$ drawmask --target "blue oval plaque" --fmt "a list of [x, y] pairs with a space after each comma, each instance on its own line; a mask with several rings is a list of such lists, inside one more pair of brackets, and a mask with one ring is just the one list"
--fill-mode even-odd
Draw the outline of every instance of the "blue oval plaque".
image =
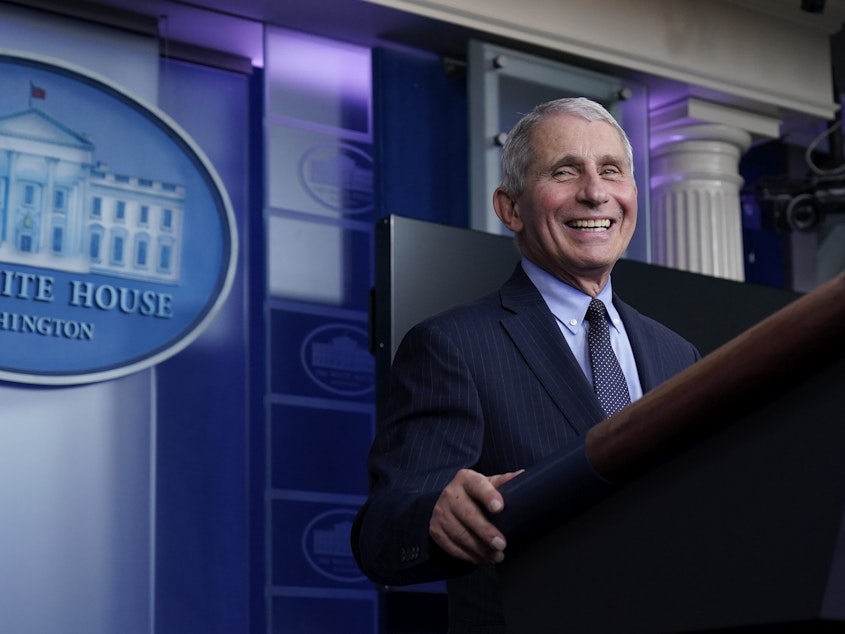
[[76, 384], [116, 378], [164, 361], [192, 342], [212, 320], [229, 292], [235, 271], [237, 240], [232, 206], [217, 174], [198, 146], [166, 115], [107, 80], [48, 59], [0, 53], [0, 367], [0, 379], [37, 384]]

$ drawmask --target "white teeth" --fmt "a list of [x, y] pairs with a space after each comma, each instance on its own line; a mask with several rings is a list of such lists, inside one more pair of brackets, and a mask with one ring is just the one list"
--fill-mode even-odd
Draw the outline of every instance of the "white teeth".
[[566, 223], [569, 227], [581, 230], [594, 231], [602, 231], [610, 228], [612, 222], [608, 219], [589, 219], [585, 220], [577, 220]]

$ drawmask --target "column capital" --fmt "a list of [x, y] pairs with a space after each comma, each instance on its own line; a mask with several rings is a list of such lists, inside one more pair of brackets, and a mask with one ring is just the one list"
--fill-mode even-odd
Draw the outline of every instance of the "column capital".
[[[649, 115], [652, 137], [670, 129], [710, 124], [745, 132], [753, 138], [766, 139], [778, 138], [780, 134], [781, 119], [776, 117], [698, 98], [688, 96], [653, 109]], [[702, 128], [701, 133], [707, 130], [716, 130], [716, 128]], [[731, 142], [727, 137], [724, 141]], [[748, 147], [747, 143], [743, 151]]]
[[738, 166], [741, 156], [750, 147], [751, 135], [747, 132], [727, 125], [703, 123], [668, 127], [652, 135], [650, 152], [651, 182], [652, 189], [671, 183], [681, 183], [687, 181], [711, 181], [720, 183], [719, 188], [730, 184], [738, 189], [742, 186], [743, 180], [738, 171]]
[[660, 154], [666, 147], [685, 142], [707, 142], [726, 143], [736, 148], [738, 156], [749, 148], [752, 140], [752, 135], [747, 131], [727, 125], [712, 123], [696, 123], [694, 124], [682, 124], [671, 127], [666, 127], [656, 131], [652, 131], [650, 144], [652, 158]]

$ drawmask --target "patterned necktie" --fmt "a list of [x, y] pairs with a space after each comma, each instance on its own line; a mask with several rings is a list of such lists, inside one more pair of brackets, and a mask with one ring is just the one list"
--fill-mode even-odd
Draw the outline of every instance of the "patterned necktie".
[[595, 298], [591, 300], [585, 317], [589, 321], [588, 340], [593, 379], [594, 390], [607, 418], [630, 403], [630, 396], [625, 378], [616, 356], [613, 351], [611, 346], [605, 306], [601, 300]]

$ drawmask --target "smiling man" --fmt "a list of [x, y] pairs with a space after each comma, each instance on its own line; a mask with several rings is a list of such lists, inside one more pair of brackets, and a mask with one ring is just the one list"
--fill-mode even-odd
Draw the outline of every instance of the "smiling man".
[[509, 136], [503, 154], [503, 182], [494, 195], [494, 208], [499, 218], [517, 237], [518, 245], [524, 257], [565, 283], [595, 297], [607, 282], [614, 264], [625, 252], [635, 229], [637, 217], [637, 189], [633, 176], [632, 150], [625, 134], [608, 113], [591, 102], [579, 101], [552, 102], [539, 107], [520, 121]]
[[522, 118], [510, 133], [502, 154], [502, 182], [493, 195], [494, 209], [504, 225], [513, 232], [523, 258], [512, 275], [496, 293], [437, 315], [412, 328], [398, 348], [391, 372], [387, 416], [379, 422], [369, 461], [371, 491], [353, 526], [352, 547], [360, 568], [374, 581], [392, 586], [447, 579], [450, 633], [504, 634], [501, 600], [494, 566], [505, 558], [506, 538], [487, 518], [504, 508], [499, 487], [545, 456], [575, 441], [610, 413], [593, 386], [587, 313], [593, 299], [603, 301], [599, 319], [606, 325], [629, 400], [633, 401], [700, 358], [691, 343], [623, 303], [611, 288], [611, 271], [628, 246], [637, 222], [637, 197], [630, 140], [603, 106], [581, 97], [543, 103]]

